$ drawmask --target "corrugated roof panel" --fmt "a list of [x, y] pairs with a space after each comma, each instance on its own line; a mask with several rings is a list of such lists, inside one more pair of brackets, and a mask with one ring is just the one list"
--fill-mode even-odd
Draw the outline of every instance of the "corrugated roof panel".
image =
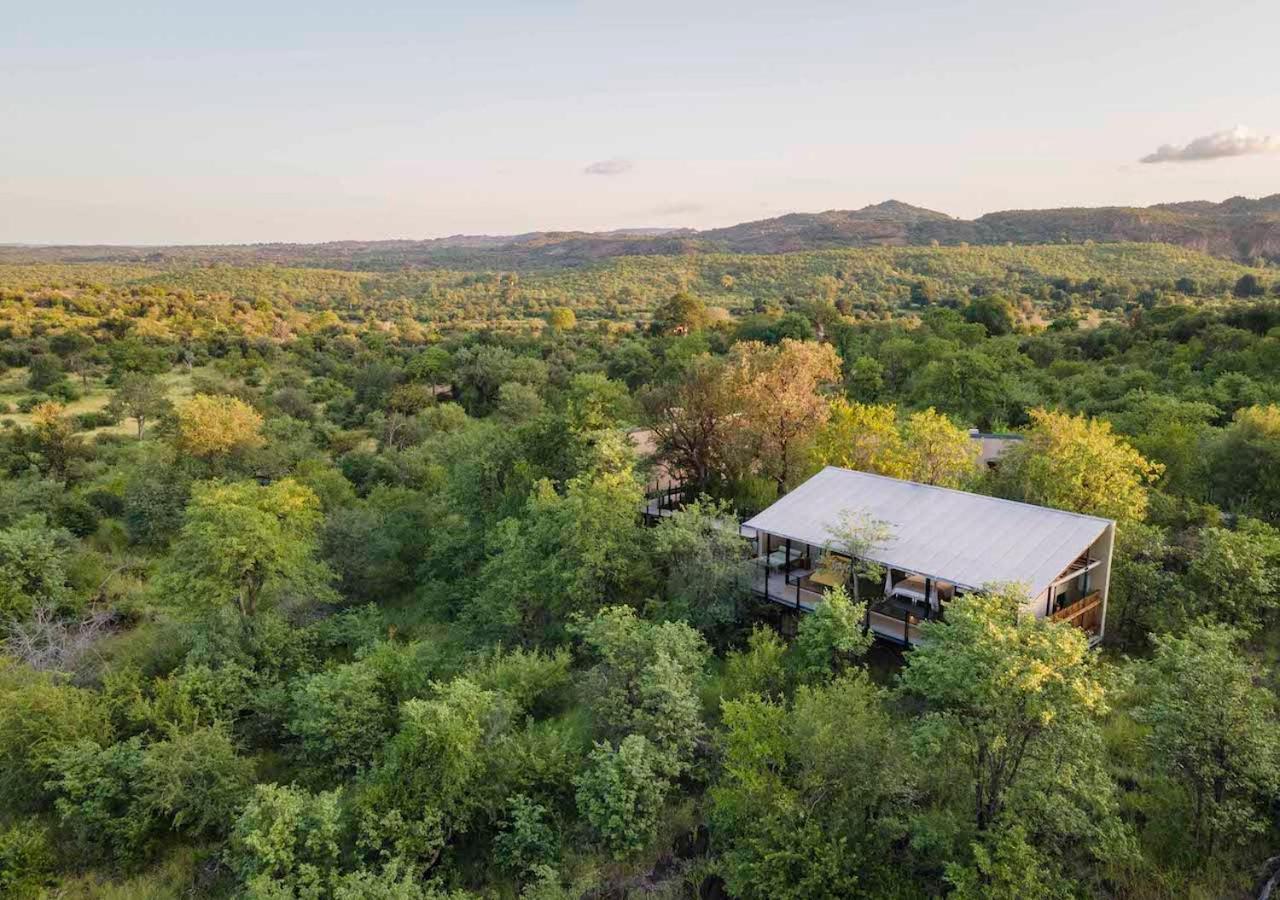
[[1111, 524], [1109, 520], [829, 466], [744, 524], [752, 528], [822, 547], [832, 540], [831, 530], [847, 511], [888, 525], [893, 536], [868, 555], [882, 564], [976, 588], [993, 583], [1020, 583], [1028, 586], [1032, 596], [1039, 594]]

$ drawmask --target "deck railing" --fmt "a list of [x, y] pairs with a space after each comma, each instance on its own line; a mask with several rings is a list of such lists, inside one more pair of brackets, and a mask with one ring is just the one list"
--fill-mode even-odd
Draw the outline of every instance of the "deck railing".
[[1102, 625], [1102, 600], [1100, 591], [1094, 591], [1075, 602], [1053, 612], [1049, 618], [1057, 622], [1065, 622], [1079, 627], [1091, 635], [1096, 635], [1100, 633]]

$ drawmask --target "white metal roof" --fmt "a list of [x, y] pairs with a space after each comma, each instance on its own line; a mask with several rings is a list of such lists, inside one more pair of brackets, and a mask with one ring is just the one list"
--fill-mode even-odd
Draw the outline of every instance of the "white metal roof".
[[1112, 524], [1110, 520], [835, 467], [827, 467], [745, 523], [745, 527], [817, 546], [828, 545], [846, 510], [860, 518], [886, 523], [892, 536], [865, 555], [873, 562], [977, 589], [994, 583], [1026, 585], [1030, 596], [1037, 596]]

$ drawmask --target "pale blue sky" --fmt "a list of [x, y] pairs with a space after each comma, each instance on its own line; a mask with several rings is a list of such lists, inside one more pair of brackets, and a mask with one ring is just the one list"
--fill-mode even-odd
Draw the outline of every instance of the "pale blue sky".
[[[1012, 207], [1146, 203], [1280, 192], [1280, 152], [1189, 162], [1137, 163], [1157, 149], [1244, 124], [1261, 136], [1280, 135], [1280, 6], [1273, 0], [1111, 0], [1107, 2], [716, 2], [335, 3], [331, 2], [7, 2], [0, 3], [0, 241], [152, 243], [302, 241], [657, 225], [715, 226], [792, 211], [855, 207], [892, 197], [963, 216]], [[587, 166], [610, 160], [615, 174], [586, 174]]]

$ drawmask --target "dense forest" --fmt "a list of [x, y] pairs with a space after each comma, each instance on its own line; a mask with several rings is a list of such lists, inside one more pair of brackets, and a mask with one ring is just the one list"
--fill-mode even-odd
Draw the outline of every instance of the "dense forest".
[[[153, 261], [0, 264], [0, 896], [72, 898], [528, 898], [682, 897], [1247, 898], [1267, 889], [1280, 858], [1280, 275], [1167, 245], [1085, 243], [1026, 247], [895, 247], [763, 255], [630, 256], [559, 269], [332, 269]], [[827, 463], [1112, 518], [1119, 524], [1105, 642], [1094, 650], [1074, 626], [1018, 615], [1016, 597], [1001, 585], [953, 600], [914, 650], [871, 641], [857, 593], [834, 588], [814, 613], [798, 616], [751, 594], [748, 542], [725, 524], [764, 507]], [[683, 476], [683, 508], [654, 525], [640, 514], [659, 470]], [[974, 463], [969, 428], [1023, 436], [994, 469]]]

